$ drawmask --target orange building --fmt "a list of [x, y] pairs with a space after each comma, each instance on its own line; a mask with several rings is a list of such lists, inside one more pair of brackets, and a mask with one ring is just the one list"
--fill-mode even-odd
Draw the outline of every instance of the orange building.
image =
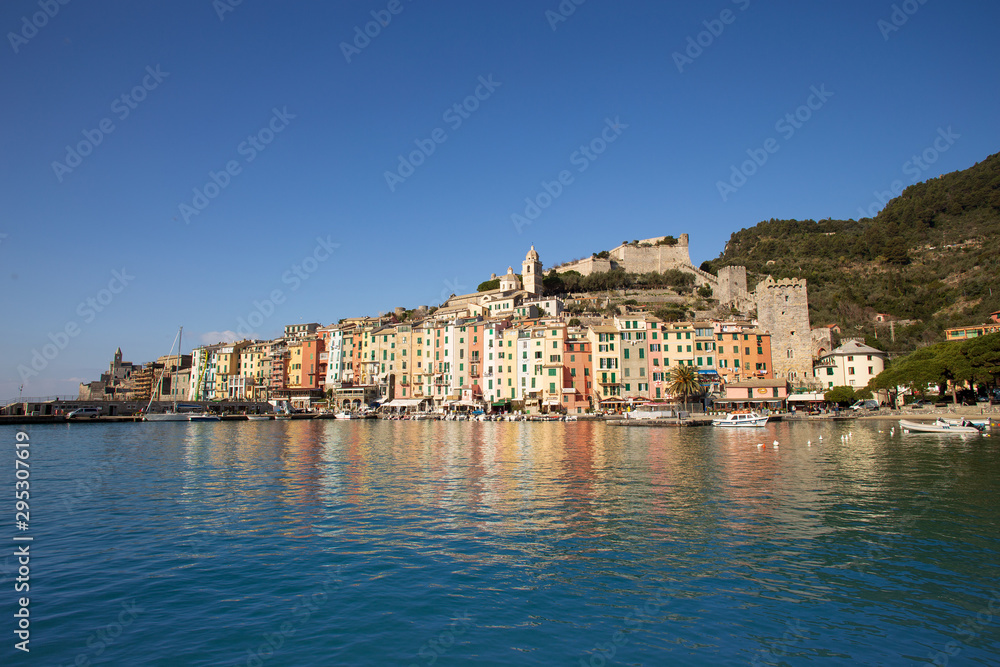
[[591, 407], [591, 396], [593, 391], [592, 362], [591, 342], [584, 330], [575, 331], [567, 328], [566, 337], [563, 346], [563, 374], [561, 406], [567, 414], [581, 414]]
[[771, 349], [771, 336], [767, 332], [748, 326], [723, 324], [716, 324], [716, 351], [719, 376], [725, 384], [756, 379], [773, 379], [773, 371]]

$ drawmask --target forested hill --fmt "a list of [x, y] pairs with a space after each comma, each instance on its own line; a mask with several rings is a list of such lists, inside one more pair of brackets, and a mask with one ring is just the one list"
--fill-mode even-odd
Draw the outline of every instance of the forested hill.
[[769, 220], [734, 233], [720, 257], [708, 263], [712, 270], [729, 265], [746, 265], [751, 290], [757, 279], [769, 274], [776, 278], [799, 277], [808, 279], [811, 317], [814, 326], [839, 323], [847, 336], [861, 334], [874, 343], [874, 315], [879, 312], [920, 323], [896, 329], [897, 342], [891, 345], [887, 330], [878, 329], [878, 347], [900, 352], [940, 340], [942, 328], [986, 321], [988, 314], [1000, 308], [1000, 154], [995, 154], [970, 168], [909, 186], [874, 218], [855, 220]]

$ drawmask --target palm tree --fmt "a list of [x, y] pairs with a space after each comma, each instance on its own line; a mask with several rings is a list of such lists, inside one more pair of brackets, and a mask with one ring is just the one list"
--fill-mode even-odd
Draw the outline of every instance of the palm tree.
[[687, 408], [687, 396], [700, 393], [702, 389], [698, 377], [698, 373], [693, 367], [684, 365], [679, 363], [670, 373], [670, 381], [667, 388], [670, 393], [676, 395], [680, 394], [683, 398], [685, 409]]

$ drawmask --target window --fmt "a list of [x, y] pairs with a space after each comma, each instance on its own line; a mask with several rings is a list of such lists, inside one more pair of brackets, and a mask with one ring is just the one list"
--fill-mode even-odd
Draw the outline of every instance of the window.
[[854, 367], [848, 367], [848, 375], [853, 375], [855, 374], [855, 370]]
[[548, 375], [551, 376], [556, 376], [557, 374], [557, 369], [553, 368], [552, 369], [548, 369]]

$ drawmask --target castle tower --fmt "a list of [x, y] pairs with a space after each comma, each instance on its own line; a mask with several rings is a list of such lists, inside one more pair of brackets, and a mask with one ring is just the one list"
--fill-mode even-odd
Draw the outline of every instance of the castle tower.
[[742, 266], [729, 266], [718, 269], [718, 287], [715, 295], [721, 304], [734, 304], [740, 309], [749, 297], [747, 286], [746, 268]]
[[522, 265], [523, 269], [522, 271], [523, 289], [532, 296], [536, 297], [542, 295], [542, 264], [539, 260], [539, 256], [532, 245]]
[[775, 378], [788, 380], [793, 387], [812, 384], [812, 372], [812, 335], [809, 316], [806, 279], [784, 279], [776, 281], [769, 276], [758, 284], [755, 291], [759, 326], [771, 334], [772, 364]]

